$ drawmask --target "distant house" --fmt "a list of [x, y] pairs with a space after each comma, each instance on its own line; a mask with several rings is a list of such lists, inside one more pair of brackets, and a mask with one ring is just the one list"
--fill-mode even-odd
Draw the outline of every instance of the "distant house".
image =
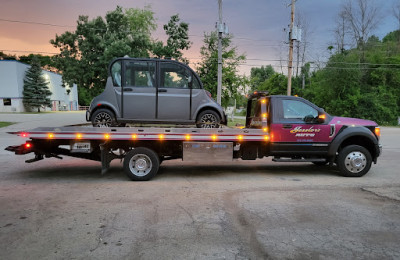
[[[23, 92], [25, 73], [31, 66], [14, 60], [0, 60], [0, 112], [25, 112], [26, 110], [23, 104]], [[48, 86], [52, 94], [50, 98], [52, 104], [52, 108], [46, 108], [47, 111], [74, 110], [78, 110], [78, 98], [77, 85], [62, 87], [62, 75], [44, 70], [43, 71], [43, 75], [49, 83]]]

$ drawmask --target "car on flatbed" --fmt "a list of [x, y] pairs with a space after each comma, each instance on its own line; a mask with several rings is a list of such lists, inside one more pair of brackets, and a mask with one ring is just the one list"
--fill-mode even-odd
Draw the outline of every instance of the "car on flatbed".
[[227, 123], [226, 116], [222, 107], [213, 100], [210, 93], [204, 89], [199, 77], [192, 69], [185, 64], [172, 60], [133, 58], [117, 58], [111, 62], [108, 69], [109, 75], [104, 92], [93, 99], [86, 114], [86, 120], [92, 122], [93, 126], [105, 127], [116, 126], [123, 126], [127, 123], [195, 124], [198, 128], [217, 128]]

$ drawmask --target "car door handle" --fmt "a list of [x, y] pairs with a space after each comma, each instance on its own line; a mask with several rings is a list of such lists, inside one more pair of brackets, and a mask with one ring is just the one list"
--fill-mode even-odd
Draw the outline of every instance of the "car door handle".
[[165, 89], [158, 89], [158, 92], [167, 92], [167, 90]]
[[290, 124], [283, 124], [283, 128], [288, 129], [288, 128], [292, 128], [292, 125]]
[[134, 90], [131, 88], [124, 88], [123, 91], [126, 92], [131, 92]]

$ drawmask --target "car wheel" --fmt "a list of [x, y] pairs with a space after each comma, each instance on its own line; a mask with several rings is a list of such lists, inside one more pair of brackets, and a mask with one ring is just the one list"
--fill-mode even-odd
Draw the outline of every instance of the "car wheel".
[[337, 158], [337, 163], [340, 171], [343, 176], [348, 177], [360, 177], [366, 174], [369, 170], [371, 166], [372, 162], [372, 158], [369, 151], [365, 148], [361, 146], [357, 145], [349, 145], [342, 149], [339, 154]]
[[95, 127], [109, 127], [116, 126], [116, 120], [114, 114], [108, 109], [99, 109], [93, 114], [92, 121], [92, 125]]
[[123, 166], [125, 172], [130, 179], [136, 181], [145, 181], [149, 180], [154, 177], [157, 173], [160, 165], [159, 157], [153, 150], [143, 147], [134, 148], [134, 149], [127, 153], [124, 159]]
[[199, 128], [219, 128], [221, 121], [220, 117], [215, 111], [211, 110], [205, 110], [199, 114], [196, 120], [196, 126]]

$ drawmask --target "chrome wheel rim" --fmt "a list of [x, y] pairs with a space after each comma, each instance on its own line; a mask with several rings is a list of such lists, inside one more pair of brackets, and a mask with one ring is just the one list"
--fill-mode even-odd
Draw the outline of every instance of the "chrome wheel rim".
[[211, 114], [206, 114], [201, 117], [200, 122], [202, 128], [216, 128], [218, 124], [217, 123], [217, 119], [215, 115]]
[[137, 154], [132, 157], [129, 162], [129, 168], [132, 173], [137, 176], [141, 177], [145, 176], [150, 173], [150, 172], [152, 168], [152, 163], [150, 159], [147, 155], [143, 154]]
[[366, 157], [362, 152], [358, 151], [353, 151], [346, 156], [345, 161], [345, 166], [348, 171], [352, 173], [357, 173], [365, 169], [366, 165], [367, 165], [367, 161]]
[[108, 113], [105, 112], [101, 112], [95, 116], [94, 123], [99, 127], [110, 127], [112, 124], [112, 116]]

